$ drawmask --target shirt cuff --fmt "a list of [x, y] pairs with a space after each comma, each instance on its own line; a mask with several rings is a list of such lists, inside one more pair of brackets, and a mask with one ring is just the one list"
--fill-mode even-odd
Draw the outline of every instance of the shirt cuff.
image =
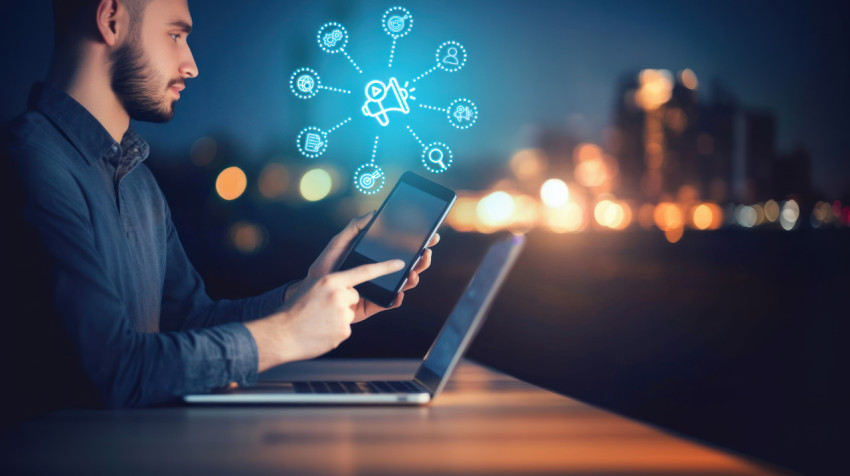
[[285, 301], [285, 297], [288, 287], [300, 280], [292, 280], [279, 287], [265, 293], [262, 297], [263, 302], [261, 308], [260, 317], [264, 317], [279, 311]]
[[228, 373], [231, 377], [230, 380], [240, 385], [251, 385], [256, 383], [258, 374], [258, 352], [255, 340], [249, 330], [241, 323], [231, 323], [219, 327], [223, 330], [230, 340], [227, 351]]

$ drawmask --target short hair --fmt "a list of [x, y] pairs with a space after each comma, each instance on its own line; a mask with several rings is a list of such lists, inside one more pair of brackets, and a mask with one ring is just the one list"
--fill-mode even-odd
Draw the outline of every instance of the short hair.
[[[93, 22], [100, 0], [53, 0], [54, 26], [54, 43], [57, 48], [77, 36], [95, 35], [95, 31]], [[145, 8], [151, 0], [116, 0], [126, 8], [129, 13], [131, 21], [131, 31], [135, 30], [142, 20]]]

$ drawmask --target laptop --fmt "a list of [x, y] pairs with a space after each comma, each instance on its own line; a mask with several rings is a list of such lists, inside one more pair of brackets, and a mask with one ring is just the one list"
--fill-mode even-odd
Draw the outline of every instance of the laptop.
[[323, 404], [348, 405], [420, 405], [429, 403], [443, 390], [452, 372], [479, 329], [494, 298], [520, 253], [525, 241], [524, 236], [515, 236], [498, 241], [491, 246], [418, 369], [412, 380], [379, 381], [318, 381], [262, 382], [254, 386], [220, 390], [207, 394], [185, 395], [184, 401], [191, 404], [238, 404], [296, 404], [319, 405]]

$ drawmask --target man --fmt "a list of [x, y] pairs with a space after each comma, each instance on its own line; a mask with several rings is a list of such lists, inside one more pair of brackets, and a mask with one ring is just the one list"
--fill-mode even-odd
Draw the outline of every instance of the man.
[[[186, 0], [54, 0], [56, 46], [47, 83], [34, 86], [28, 112], [12, 124], [6, 140], [3, 178], [12, 177], [1, 198], [15, 210], [6, 238], [12, 241], [4, 249], [22, 259], [10, 259], [5, 270], [14, 283], [6, 288], [7, 364], [13, 370], [6, 376], [30, 407], [99, 403], [109, 407], [144, 406], [234, 383], [250, 384], [259, 372], [282, 363], [315, 357], [331, 350], [350, 335], [351, 326], [382, 309], [360, 298], [352, 286], [401, 269], [401, 260], [370, 264], [342, 272], [332, 272], [342, 253], [371, 216], [357, 218], [332, 239], [303, 279], [249, 299], [212, 301], [205, 293], [203, 282], [184, 253], [165, 200], [144, 162], [149, 146], [129, 125], [130, 119], [157, 122], [170, 121], [181, 92], [198, 71], [186, 39], [193, 26]], [[430, 248], [409, 277], [405, 290], [417, 286], [419, 274], [430, 266]], [[401, 305], [402, 293], [392, 307]]]

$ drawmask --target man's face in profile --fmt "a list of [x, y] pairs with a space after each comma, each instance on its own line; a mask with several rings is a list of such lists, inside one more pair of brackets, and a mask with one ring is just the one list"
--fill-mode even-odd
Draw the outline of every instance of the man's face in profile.
[[192, 24], [186, 0], [150, 0], [140, 18], [132, 19], [129, 35], [124, 43], [111, 54], [111, 87], [132, 119], [150, 122], [166, 122], [172, 119], [180, 91], [185, 88], [185, 79], [197, 76], [197, 68], [186, 40]]

